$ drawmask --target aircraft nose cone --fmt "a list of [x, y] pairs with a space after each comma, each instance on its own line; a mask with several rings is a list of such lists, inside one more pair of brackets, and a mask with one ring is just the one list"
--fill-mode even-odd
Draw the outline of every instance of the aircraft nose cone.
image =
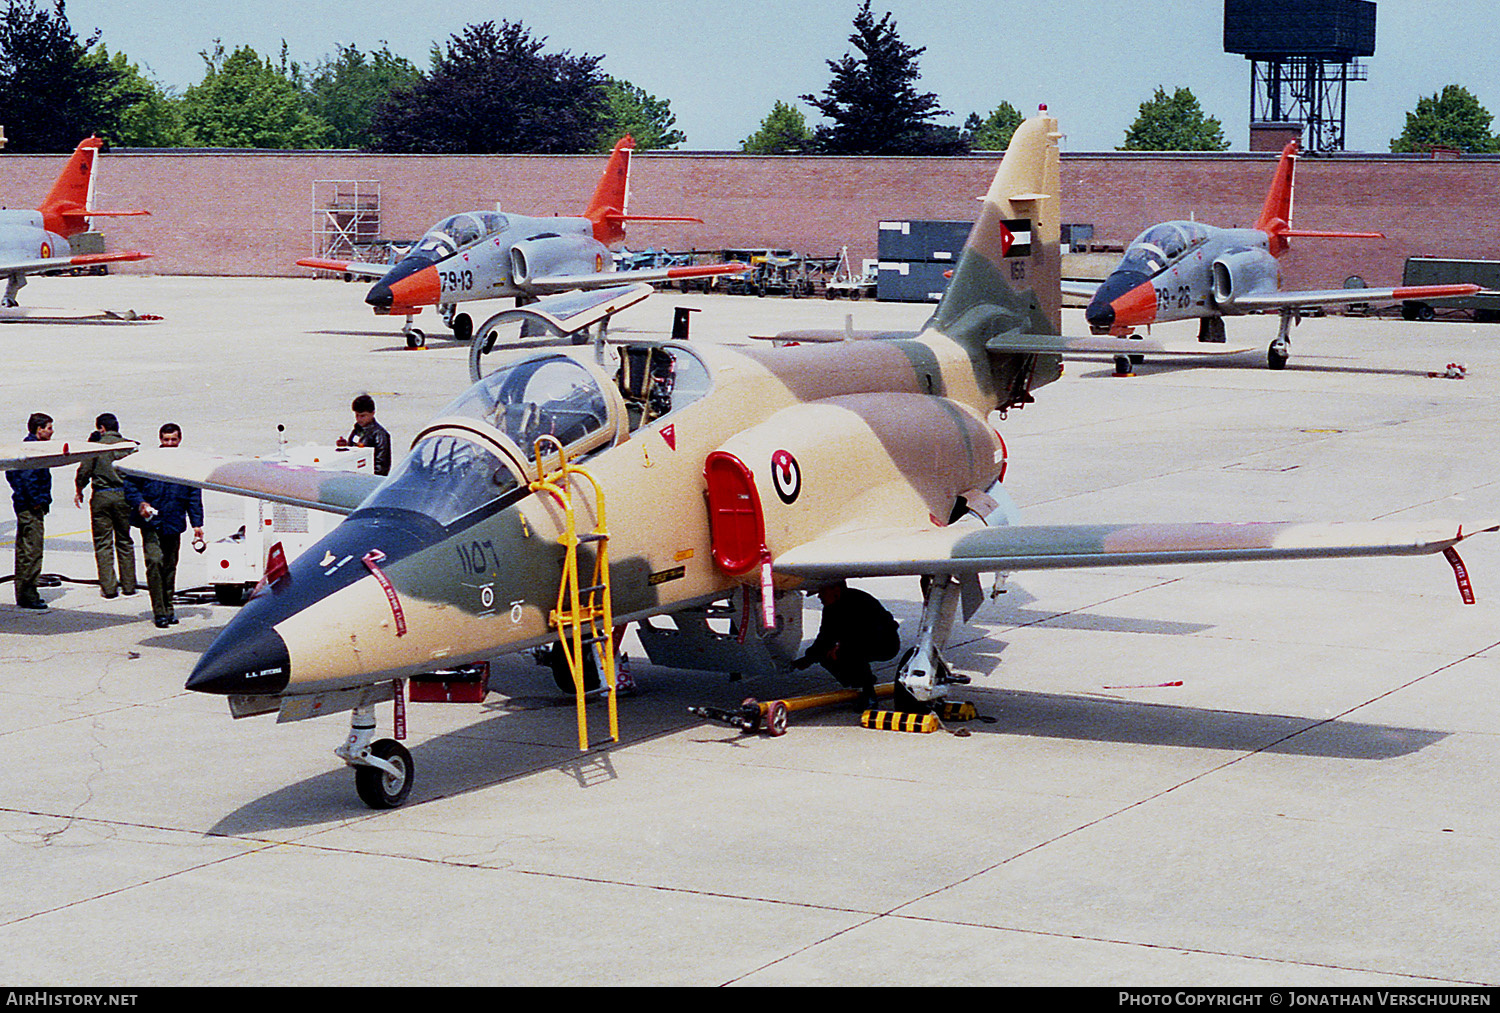
[[[1133, 294], [1143, 290], [1154, 298], [1154, 293], [1145, 274], [1135, 270], [1123, 269], [1114, 272], [1102, 283], [1085, 310], [1085, 319], [1094, 333], [1105, 333], [1118, 325], [1131, 326], [1147, 322], [1151, 318], [1138, 312]], [[1128, 303], [1131, 312], [1122, 312], [1121, 307]], [[1132, 299], [1121, 299], [1128, 295], [1132, 295]]]
[[441, 293], [441, 284], [433, 260], [423, 255], [413, 255], [405, 258], [374, 284], [364, 299], [377, 313], [404, 312], [411, 308], [436, 304]]
[[378, 311], [384, 312], [389, 310], [394, 300], [390, 285], [382, 278], [374, 284], [365, 298], [366, 303]]
[[1107, 302], [1101, 302], [1096, 295], [1085, 310], [1085, 319], [1092, 329], [1099, 330], [1107, 330], [1113, 326], [1115, 318], [1114, 307]]
[[290, 677], [290, 657], [284, 640], [273, 628], [262, 627], [235, 635], [218, 637], [195, 666], [186, 683], [186, 689], [213, 694], [276, 694], [286, 688]]

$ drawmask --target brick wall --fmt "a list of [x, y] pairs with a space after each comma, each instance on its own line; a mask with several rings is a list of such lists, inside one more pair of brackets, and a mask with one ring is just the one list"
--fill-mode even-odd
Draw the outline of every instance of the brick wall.
[[[530, 214], [580, 214], [593, 190], [606, 156], [383, 156], [335, 153], [115, 151], [101, 158], [95, 200], [101, 209], [149, 208], [152, 217], [97, 220], [112, 251], [138, 247], [154, 254], [153, 260], [117, 268], [167, 274], [298, 275], [295, 259], [314, 253], [314, 180], [379, 180], [384, 238], [413, 239], [446, 213], [494, 206]], [[848, 244], [853, 263], [875, 255], [877, 224], [882, 219], [972, 219], [995, 167], [994, 158], [826, 158], [658, 153], [634, 157], [631, 212], [638, 214], [695, 214], [707, 224], [638, 224], [630, 227], [631, 248], [710, 249], [769, 246], [829, 257]], [[1500, 159], [1438, 161], [1390, 156], [1345, 156], [1299, 162], [1295, 224], [1305, 228], [1385, 232], [1386, 240], [1297, 239], [1283, 261], [1283, 285], [1301, 288], [1337, 287], [1352, 273], [1374, 285], [1398, 282], [1407, 255], [1438, 255], [1500, 259], [1500, 232], [1490, 223], [1490, 211], [1500, 204]], [[1215, 225], [1250, 225], [1259, 211], [1274, 168], [1275, 155], [1178, 156], [1064, 153], [1062, 167], [1063, 221], [1095, 224], [1098, 242], [1122, 244], [1154, 221], [1192, 217]], [[0, 206], [35, 207], [63, 164], [63, 156], [0, 154]]]

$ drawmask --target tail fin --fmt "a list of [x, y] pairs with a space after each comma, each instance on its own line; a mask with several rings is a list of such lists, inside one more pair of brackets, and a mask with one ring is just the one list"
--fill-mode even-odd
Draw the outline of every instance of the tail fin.
[[1274, 256], [1279, 256], [1289, 249], [1289, 237], [1330, 238], [1385, 238], [1382, 233], [1306, 230], [1291, 227], [1293, 210], [1294, 170], [1298, 149], [1298, 141], [1292, 140], [1284, 148], [1266, 202], [1255, 227], [1269, 236], [1268, 250]]
[[1059, 355], [985, 351], [988, 340], [1004, 333], [1055, 335], [1061, 332], [1060, 251], [1060, 183], [1057, 121], [1043, 111], [1018, 126], [986, 196], [980, 213], [933, 320], [933, 327], [966, 347], [975, 358], [987, 357], [1001, 408], [1031, 400], [1027, 390], [1058, 378], [1062, 364]]
[[89, 229], [88, 219], [93, 216], [124, 216], [147, 215], [149, 211], [98, 211], [93, 208], [94, 166], [103, 141], [95, 135], [80, 142], [39, 208], [46, 229], [67, 238]]
[[94, 161], [103, 142], [98, 137], [92, 136], [83, 140], [74, 151], [38, 210], [43, 214], [45, 229], [67, 237], [87, 229], [87, 219], [81, 213], [90, 206], [93, 189], [93, 169]]
[[629, 159], [635, 143], [629, 134], [617, 140], [585, 215], [594, 225], [594, 236], [603, 245], [610, 246], [624, 239], [623, 223], [629, 198]]
[[1298, 149], [1298, 141], [1292, 140], [1284, 147], [1262, 211], [1254, 227], [1271, 236], [1270, 252], [1277, 257], [1288, 248], [1285, 235], [1290, 228], [1292, 221], [1295, 161]]

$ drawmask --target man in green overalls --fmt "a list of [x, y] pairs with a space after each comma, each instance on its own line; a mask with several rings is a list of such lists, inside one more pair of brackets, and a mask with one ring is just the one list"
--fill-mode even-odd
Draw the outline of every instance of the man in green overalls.
[[[115, 461], [129, 453], [126, 449], [117, 455], [95, 457], [84, 461], [79, 465], [75, 479], [75, 505], [82, 506], [84, 490], [92, 483], [93, 490], [90, 500], [91, 527], [102, 598], [112, 599], [122, 592], [128, 596], [138, 592], [133, 540], [131, 536], [131, 512], [126, 500], [122, 479], [115, 468]], [[90, 441], [106, 445], [127, 442], [119, 432], [119, 422], [113, 413], [102, 413], [96, 419], [96, 435]], [[116, 575], [116, 559], [118, 559], [118, 582]]]

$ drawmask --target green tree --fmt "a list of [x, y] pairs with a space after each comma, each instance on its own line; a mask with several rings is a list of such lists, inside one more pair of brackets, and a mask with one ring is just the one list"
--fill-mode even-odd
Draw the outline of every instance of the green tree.
[[1117, 150], [1134, 151], [1227, 151], [1228, 143], [1223, 134], [1221, 122], [1217, 118], [1205, 115], [1197, 99], [1187, 87], [1178, 88], [1170, 95], [1159, 85], [1152, 98], [1140, 105], [1137, 119], [1126, 132], [1125, 143]]
[[328, 124], [308, 110], [301, 87], [300, 67], [287, 61], [284, 43], [279, 66], [260, 56], [252, 47], [242, 46], [226, 56], [224, 46], [216, 41], [214, 51], [200, 53], [207, 67], [203, 81], [188, 88], [183, 97], [183, 120], [195, 143], [206, 147], [302, 149], [324, 146], [331, 131]]
[[1443, 88], [1441, 92], [1418, 100], [1415, 110], [1407, 113], [1405, 127], [1401, 135], [1391, 141], [1391, 152], [1418, 152], [1437, 146], [1451, 147], [1468, 152], [1494, 152], [1500, 149], [1500, 139], [1490, 132], [1492, 116], [1466, 87], [1454, 84]]
[[601, 57], [542, 52], [545, 38], [534, 39], [523, 24], [504, 21], [469, 25], [443, 48], [434, 45], [431, 72], [409, 89], [399, 89], [377, 109], [372, 120], [375, 150], [398, 152], [487, 153], [513, 152], [576, 153], [595, 151], [606, 116], [606, 77], [597, 69]]
[[918, 58], [926, 49], [909, 47], [902, 42], [889, 12], [877, 22], [870, 9], [870, 0], [866, 0], [853, 21], [854, 30], [848, 40], [862, 55], [845, 54], [839, 61], [826, 61], [833, 76], [822, 96], [799, 95], [833, 123], [815, 128], [814, 147], [823, 154], [948, 154], [967, 150], [957, 129], [933, 124], [932, 119], [946, 114], [934, 93], [919, 93], [915, 86], [920, 77]]
[[603, 125], [596, 150], [609, 151], [620, 137], [628, 133], [634, 138], [636, 150], [665, 149], [673, 148], [686, 141], [686, 135], [675, 127], [675, 115], [671, 111], [669, 101], [655, 97], [629, 82], [608, 77], [604, 84], [606, 99]]
[[191, 145], [192, 139], [184, 123], [182, 101], [144, 72], [123, 53], [110, 54], [103, 45], [89, 57], [108, 65], [116, 79], [111, 89], [111, 102], [118, 107], [117, 125], [108, 139], [116, 145], [131, 147], [178, 147]]
[[790, 104], [777, 100], [768, 114], [762, 121], [758, 130], [743, 141], [739, 150], [745, 153], [756, 154], [792, 154], [807, 152], [812, 144], [813, 135], [802, 112]]
[[338, 148], [370, 147], [376, 141], [371, 135], [371, 124], [375, 109], [399, 90], [413, 88], [422, 78], [422, 72], [412, 62], [391, 52], [388, 45], [382, 41], [381, 48], [366, 54], [353, 45], [338, 45], [336, 55], [325, 57], [313, 70], [307, 82], [308, 107], [332, 128], [327, 143]]
[[56, 0], [51, 9], [39, 8], [34, 0], [11, 0], [0, 14], [0, 122], [7, 130], [9, 150], [16, 152], [67, 152], [92, 132], [111, 138], [118, 123], [119, 108], [113, 92], [116, 81], [112, 67], [89, 51], [99, 42], [97, 32], [81, 43], [67, 20], [64, 0]]
[[1007, 101], [1002, 101], [1000, 105], [985, 118], [981, 119], [977, 113], [972, 113], [965, 125], [965, 131], [969, 136], [969, 142], [972, 147], [980, 150], [1001, 151], [1006, 149], [1016, 128], [1023, 122], [1023, 115]]

